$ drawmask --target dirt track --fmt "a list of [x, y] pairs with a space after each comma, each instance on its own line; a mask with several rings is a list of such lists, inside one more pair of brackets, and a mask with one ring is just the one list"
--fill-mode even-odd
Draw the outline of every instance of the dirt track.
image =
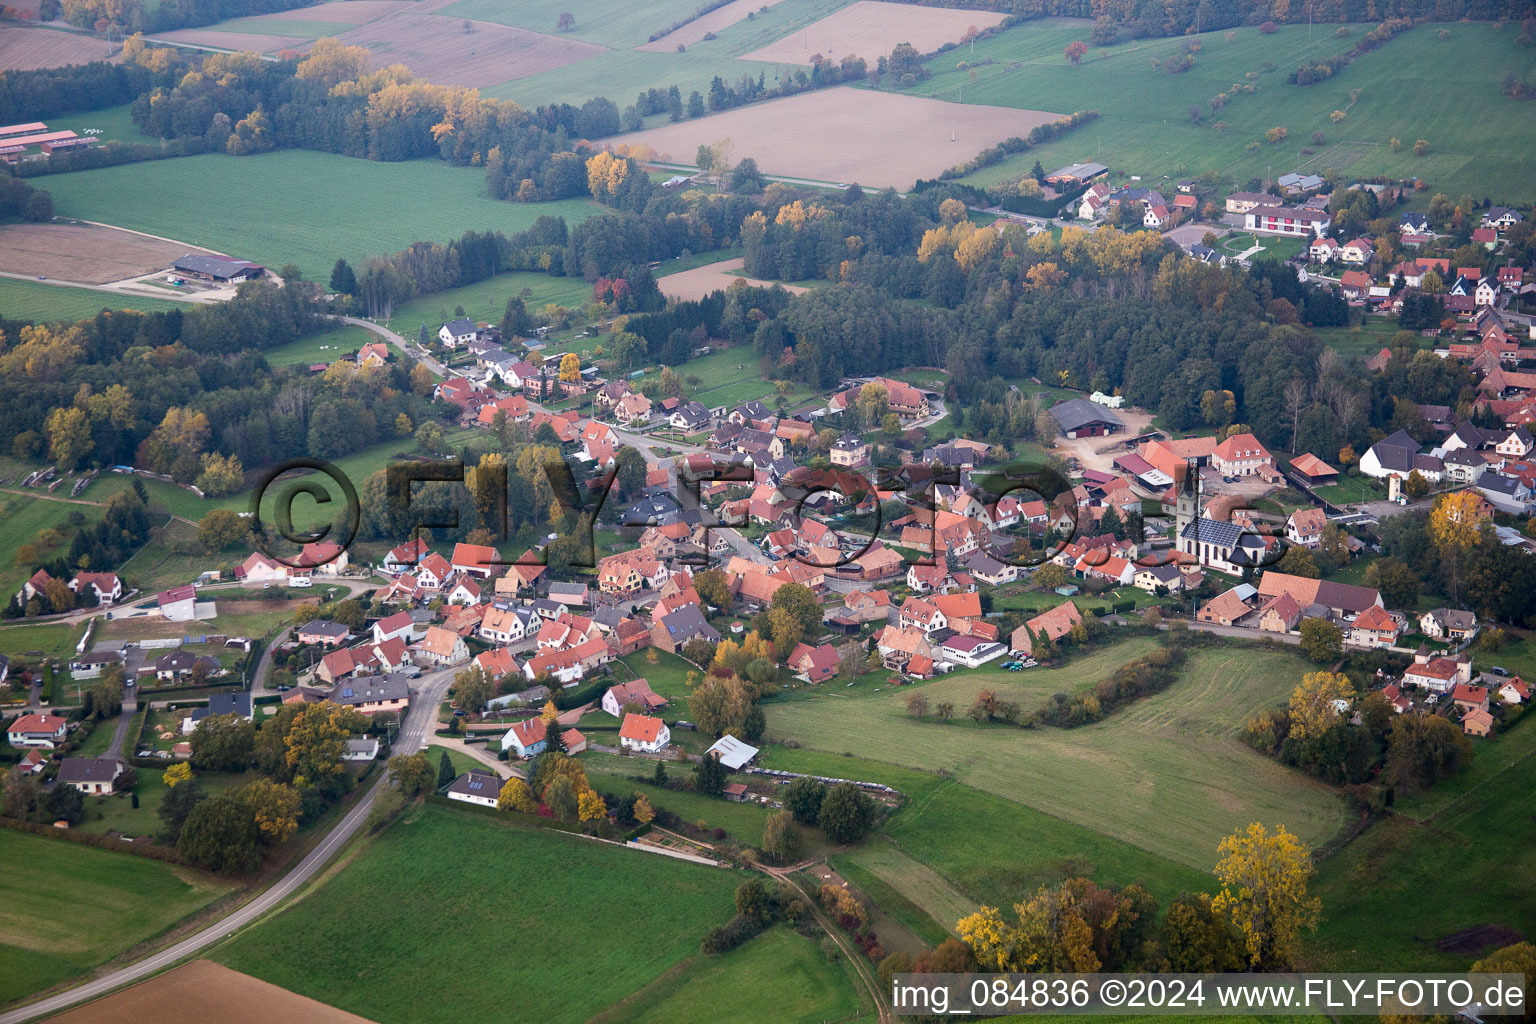
[[49, 1024], [97, 1024], [102, 1021], [124, 1024], [243, 1024], [369, 1024], [367, 1020], [206, 960], [197, 960], [154, 978], [49, 1019]]
[[889, 54], [896, 45], [904, 42], [912, 44], [920, 53], [931, 53], [945, 43], [959, 41], [970, 26], [983, 30], [1000, 22], [1006, 17], [1003, 13], [947, 9], [861, 0], [743, 57], [749, 60], [809, 65], [813, 54], [819, 53], [828, 59], [839, 60], [848, 55], [861, 56], [871, 67], [879, 56]]
[[[778, 282], [761, 281], [731, 274], [727, 271], [741, 270], [745, 264], [742, 258], [710, 264], [659, 278], [657, 283], [663, 294], [670, 298], [682, 300], [698, 300], [715, 291], [727, 288], [739, 281], [752, 286], [769, 287]], [[807, 288], [791, 285], [781, 285], [794, 294], [804, 293]]]
[[0, 28], [0, 72], [6, 71], [29, 70], [115, 59], [120, 52], [120, 44], [107, 42], [84, 34], [39, 27], [24, 27], [8, 25]]
[[14, 224], [0, 227], [0, 271], [95, 284], [112, 282], [166, 268], [180, 256], [198, 250], [180, 243], [165, 241], [111, 227], [81, 224]]
[[650, 145], [656, 161], [692, 164], [699, 144], [733, 139], [736, 159], [754, 158], [762, 172], [821, 181], [907, 189], [919, 178], [929, 178], [1010, 136], [1026, 136], [1035, 126], [1055, 120], [1058, 115], [1042, 111], [944, 102], [938, 100], [839, 86], [738, 108], [710, 116], [662, 126], [624, 136], [625, 142]]

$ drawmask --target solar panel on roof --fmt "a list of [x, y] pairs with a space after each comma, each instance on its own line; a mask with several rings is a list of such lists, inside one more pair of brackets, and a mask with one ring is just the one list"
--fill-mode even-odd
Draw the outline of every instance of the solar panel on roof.
[[472, 779], [467, 786], [473, 790], [478, 790], [483, 788], [483, 783], [476, 779]]
[[354, 696], [354, 690], [350, 688], [343, 689], [343, 697], [350, 697]]

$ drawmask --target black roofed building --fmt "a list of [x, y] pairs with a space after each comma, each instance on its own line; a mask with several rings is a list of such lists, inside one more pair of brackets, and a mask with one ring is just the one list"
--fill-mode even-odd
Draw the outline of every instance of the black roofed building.
[[265, 267], [247, 261], [230, 259], [213, 255], [187, 254], [176, 260], [170, 269], [180, 274], [200, 280], [227, 283], [259, 278], [265, 275]]
[[1061, 433], [1069, 438], [1104, 436], [1124, 429], [1124, 422], [1108, 408], [1083, 399], [1070, 399], [1051, 406], [1048, 411]]
[[1200, 565], [1237, 575], [1241, 574], [1244, 568], [1257, 566], [1262, 560], [1267, 545], [1264, 537], [1246, 531], [1237, 524], [1200, 517], [1185, 524], [1178, 536], [1178, 550], [1182, 553], [1194, 557]]
[[116, 780], [126, 768], [124, 762], [115, 756], [94, 758], [66, 758], [61, 761], [57, 779], [60, 785], [69, 785], [87, 795], [99, 795], [111, 793]]
[[445, 793], [448, 799], [492, 808], [496, 808], [502, 783], [500, 777], [491, 772], [475, 769], [462, 774], [449, 785]]

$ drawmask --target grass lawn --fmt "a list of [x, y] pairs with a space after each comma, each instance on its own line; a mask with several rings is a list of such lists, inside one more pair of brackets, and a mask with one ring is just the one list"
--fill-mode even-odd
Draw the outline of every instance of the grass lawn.
[[[87, 525], [94, 525], [102, 516], [102, 508], [56, 500], [37, 491], [17, 488], [0, 492], [0, 516], [6, 527], [0, 533], [0, 593], [6, 594], [8, 600], [32, 574], [35, 565], [15, 565], [17, 549], [26, 544], [36, 545], [39, 532], [48, 529], [57, 529], [66, 535], [73, 532], [67, 521], [71, 512], [82, 513]], [[37, 548], [39, 554], [45, 561], [66, 554], [68, 547], [67, 537], [65, 542], [52, 549]], [[66, 484], [58, 488], [67, 496], [70, 485]], [[8, 467], [2, 475], [13, 475]], [[16, 470], [18, 485], [21, 471]]]
[[[585, 199], [523, 205], [488, 198], [482, 169], [451, 167], [434, 160], [386, 163], [304, 150], [278, 150], [252, 157], [238, 158], [215, 154], [51, 175], [48, 181], [59, 215], [105, 222], [202, 245], [277, 268], [292, 262], [310, 279], [325, 282], [336, 259], [342, 256], [359, 268], [370, 258], [422, 240], [445, 242], [469, 230], [514, 232], [528, 227], [538, 216], [555, 215], [577, 223], [599, 209]], [[428, 195], [432, 202], [400, 202], [401, 197]]]
[[[715, 351], [706, 356], [692, 359], [675, 369], [686, 385], [686, 397], [695, 399], [712, 408], [723, 406], [732, 407], [757, 398], [771, 406], [775, 404], [778, 394], [772, 381], [763, 379], [757, 364], [757, 357], [751, 348], [743, 346]], [[812, 392], [794, 384], [785, 397], [791, 407], [812, 397]], [[697, 377], [700, 381], [696, 386], [688, 382], [689, 377]]]
[[341, 358], [353, 356], [363, 345], [379, 340], [378, 336], [364, 328], [349, 325], [321, 334], [314, 335], [279, 347], [267, 350], [263, 353], [268, 363], [273, 366], [306, 366], [318, 363], [333, 363]]
[[447, 752], [450, 762], [457, 773], [461, 774], [472, 769], [483, 770], [489, 770], [488, 766], [458, 749], [450, 749], [435, 744], [427, 747], [425, 752], [434, 773], [434, 778], [443, 752]]
[[[1434, 945], [1442, 938], [1477, 926], [1502, 925], [1530, 935], [1536, 918], [1536, 888], [1528, 883], [1536, 869], [1536, 843], [1532, 842], [1530, 804], [1532, 727], [1527, 723], [1496, 742], [1481, 739], [1473, 766], [1462, 776], [1442, 784], [1443, 790], [1408, 803], [1415, 811], [1435, 808], [1423, 822], [1398, 814], [1382, 818], [1340, 852], [1321, 862], [1313, 890], [1323, 901], [1323, 919], [1317, 934], [1304, 948], [1304, 968], [1327, 970], [1462, 970], [1477, 957], [1443, 952]], [[1477, 879], [1475, 885], [1446, 884], [1453, 877]]]
[[772, 1006], [772, 1020], [786, 1024], [811, 1024], [849, 1019], [861, 1009], [860, 992], [842, 959], [829, 963], [817, 942], [783, 926], [771, 930], [720, 957], [696, 957], [593, 1020], [597, 1024], [621, 1021], [660, 1024], [753, 1024], [764, 1019], [764, 1007]]
[[0, 626], [0, 652], [9, 655], [29, 655], [35, 652], [41, 652], [41, 656], [51, 658], [63, 658], [73, 653], [76, 644], [83, 633], [84, 625], [53, 624], [25, 624]]
[[[1074, 132], [961, 179], [979, 185], [1019, 178], [1038, 159], [1048, 168], [1080, 160], [1096, 160], [1145, 180], [1215, 170], [1240, 186], [1250, 178], [1331, 169], [1353, 176], [1423, 177], [1434, 191], [1498, 196], [1507, 202], [1529, 202], [1536, 194], [1536, 112], [1511, 108], [1503, 128], [1506, 145], [1491, 152], [1478, 120], [1465, 117], [1464, 100], [1469, 94], [1502, 104], [1498, 86], [1507, 71], [1529, 77], [1536, 57], [1489, 24], [1456, 24], [1442, 41], [1435, 26], [1405, 32], [1323, 82], [1305, 88], [1286, 84], [1286, 75], [1303, 61], [1347, 51], [1371, 26], [1355, 25], [1349, 39], [1334, 38], [1335, 25], [1288, 25], [1267, 36], [1248, 26], [1198, 36], [1129, 42], [1106, 48], [1091, 48], [1079, 67], [1070, 65], [1062, 53], [1067, 42], [1088, 37], [1088, 22], [1038, 19], [978, 42], [969, 60], [979, 79], [973, 82], [949, 53], [929, 61], [930, 78], [909, 91], [953, 101], [963, 86], [963, 101], [1067, 112], [1096, 108], [1102, 117]], [[1193, 70], [1175, 76], [1156, 69], [1156, 62], [1183, 52], [1190, 40], [1201, 44]], [[1427, 97], [1414, 84], [1426, 65], [1444, 69], [1447, 87]], [[1206, 101], [1237, 83], [1254, 83], [1255, 95], [1234, 95], [1223, 109], [1212, 114]], [[1286, 127], [1289, 137], [1275, 145], [1264, 141], [1267, 130]], [[1414, 157], [1411, 140], [1428, 140], [1430, 155]], [[1192, 123], [1186, 109], [1200, 106], [1204, 119]], [[1345, 109], [1348, 118], [1335, 125], [1329, 115]], [[1387, 145], [1394, 136], [1405, 141], [1398, 153]], [[1321, 145], [1311, 142], [1317, 130], [1325, 137]]]
[[65, 115], [47, 119], [50, 131], [73, 130], [81, 134], [91, 129], [99, 130], [100, 134], [96, 136], [99, 142], [115, 141], [147, 143], [160, 141], [154, 137], [143, 134], [131, 118], [131, 102], [114, 107]]
[[[565, 833], [508, 826], [491, 815], [433, 804], [414, 812], [362, 847], [352, 862], [285, 911], [242, 933], [213, 955], [223, 964], [377, 1021], [452, 1022], [503, 1017], [514, 992], [520, 1019], [583, 1022], [696, 952], [703, 932], [729, 918], [740, 874], [597, 843]], [[478, 963], [477, 983], [443, 985], [444, 963]]]
[[882, 836], [831, 859], [831, 866], [861, 889], [885, 911], [932, 948], [951, 936], [956, 921], [976, 910], [977, 904], [936, 872], [912, 858]]
[[210, 876], [150, 860], [7, 830], [0, 830], [0, 859], [7, 867], [0, 875], [0, 904], [5, 907], [5, 927], [0, 939], [0, 1005], [84, 972], [160, 932], [232, 887]]
[[[1254, 820], [1284, 825], [1313, 845], [1331, 838], [1345, 820], [1343, 804], [1334, 792], [1248, 749], [1236, 737], [1241, 724], [1251, 712], [1280, 702], [1307, 667], [1295, 652], [1223, 647], [1194, 652], [1178, 683], [1095, 724], [1071, 730], [1014, 728], [916, 720], [906, 714], [901, 690], [843, 699], [834, 711], [823, 705], [831, 696], [767, 704], [769, 739], [793, 739], [803, 746], [917, 767], [949, 769], [958, 781], [1137, 846], [1167, 859], [1205, 870], [1215, 862], [1218, 841]], [[1070, 689], [1089, 678], [1085, 666], [1070, 664], [1062, 669], [1025, 672], [1019, 684], [1045, 694]], [[959, 710], [986, 684], [979, 678], [968, 683], [945, 680], [924, 688], [932, 703], [935, 685], [951, 689]], [[1105, 671], [1129, 659], [1113, 655], [1102, 662]]]
[[529, 272], [511, 272], [459, 288], [420, 297], [398, 306], [392, 319], [385, 321], [385, 325], [409, 338], [415, 339], [421, 325], [425, 323], [430, 332], [453, 317], [456, 307], [463, 307], [466, 316], [473, 320], [500, 323], [509, 298], [522, 296], [529, 311], [535, 313], [548, 302], [575, 308], [593, 300], [592, 289], [581, 277], [557, 277]]
[[[652, 649], [645, 652], [638, 652], [617, 660], [638, 677], [645, 677], [654, 692], [672, 702], [686, 701], [690, 691], [686, 684], [686, 677], [689, 672], [699, 672], [689, 662], [677, 655], [655, 649], [658, 660], [654, 665], [647, 660]], [[624, 681], [621, 672], [616, 678]]]
[[[136, 810], [127, 794], [85, 798], [87, 820], [80, 826], [82, 830], [99, 833], [118, 832], [133, 836], [154, 836], [162, 826], [157, 812], [169, 789], [163, 781], [164, 768], [139, 768], [139, 779], [135, 788], [141, 804]], [[196, 771], [195, 776], [204, 793], [217, 794], [228, 788], [238, 788], [260, 777], [256, 772], [235, 773]], [[104, 722], [106, 734], [110, 739], [112, 722]], [[134, 752], [125, 749], [124, 753], [131, 756]], [[187, 737], [177, 735], [178, 741]], [[175, 762], [167, 762], [166, 767]]]
[[[1327, 345], [1346, 357], [1357, 356], [1366, 361], [1387, 345], [1401, 329], [1395, 319], [1368, 315], [1358, 326], [1314, 328], [1313, 333]], [[1416, 341], [1428, 342], [1415, 336]]]
[[1374, 479], [1364, 476], [1354, 477], [1342, 476], [1338, 483], [1320, 487], [1315, 489], [1318, 496], [1336, 505], [1383, 500], [1387, 497], [1386, 491], [1378, 488]]
[[7, 317], [38, 322], [67, 321], [71, 323], [93, 317], [104, 309], [154, 312], [187, 308], [186, 302], [115, 294], [91, 289], [62, 286], [36, 281], [0, 277], [0, 308]]

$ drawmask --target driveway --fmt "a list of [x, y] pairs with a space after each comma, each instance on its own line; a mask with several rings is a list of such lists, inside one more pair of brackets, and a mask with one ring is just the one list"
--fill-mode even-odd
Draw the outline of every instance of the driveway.
[[1113, 459], [1128, 452], [1125, 443], [1127, 438], [1140, 435], [1151, 429], [1153, 414], [1138, 409], [1123, 408], [1112, 411], [1126, 424], [1125, 432], [1105, 437], [1070, 439], [1057, 437], [1054, 452], [1064, 459], [1070, 456], [1076, 457], [1084, 469], [1090, 469], [1113, 472]]

